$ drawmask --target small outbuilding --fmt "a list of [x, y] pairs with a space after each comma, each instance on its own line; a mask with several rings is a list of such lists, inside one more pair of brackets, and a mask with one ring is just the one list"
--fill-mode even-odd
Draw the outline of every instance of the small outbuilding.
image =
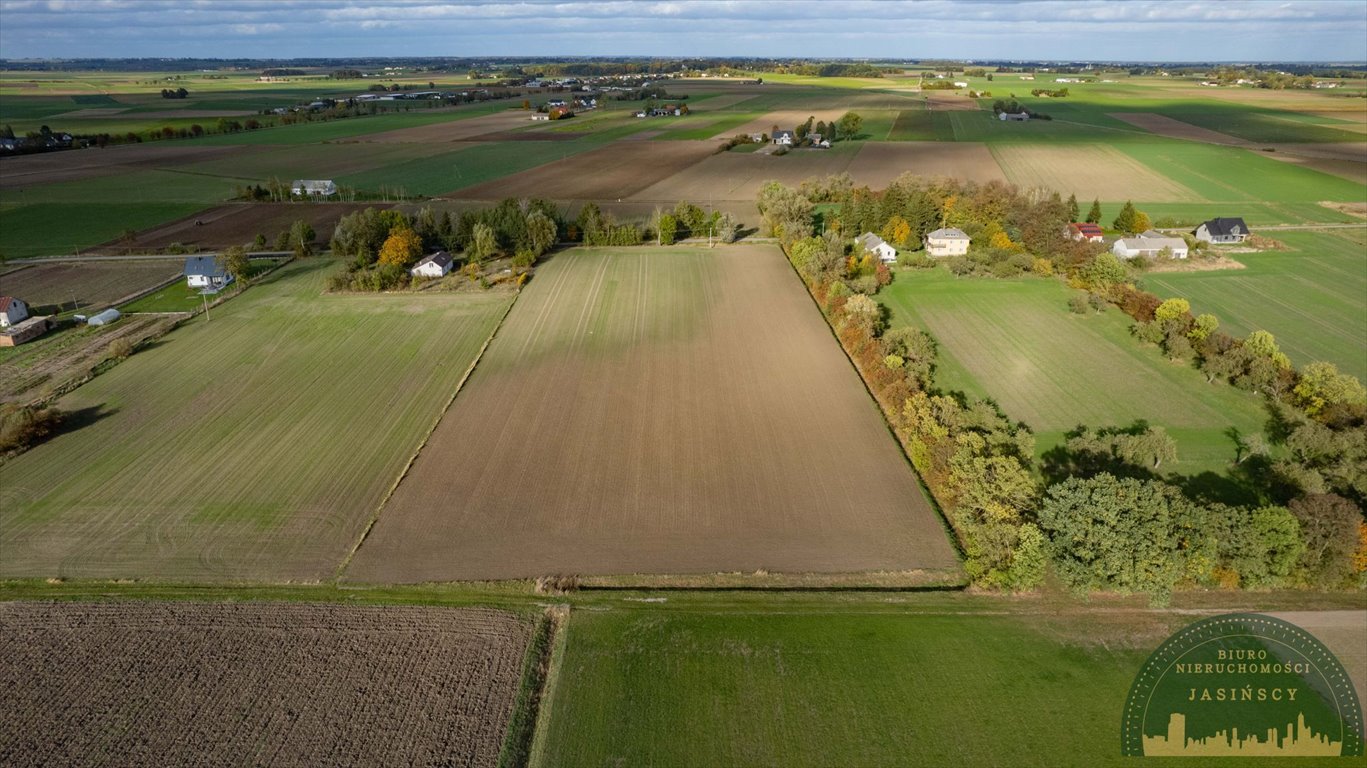
[[1030, 120], [1030, 114], [1027, 112], [1012, 113], [1008, 112], [1002, 112], [998, 114], [1001, 121], [1019, 121], [1023, 122]]
[[1188, 245], [1183, 238], [1166, 236], [1151, 230], [1136, 237], [1119, 239], [1112, 246], [1112, 253], [1120, 259], [1132, 259], [1137, 257], [1154, 258], [1164, 255], [1165, 248], [1174, 259], [1186, 259], [1189, 254]]
[[410, 274], [415, 277], [435, 278], [444, 276], [450, 273], [453, 265], [453, 257], [446, 251], [442, 250], [426, 256], [410, 269]]
[[874, 233], [867, 232], [857, 238], [857, 242], [865, 251], [874, 254], [882, 263], [894, 263], [898, 257], [896, 249]]
[[1210, 243], [1241, 243], [1245, 241], [1250, 233], [1247, 226], [1241, 217], [1231, 217], [1227, 218], [1214, 218], [1203, 223], [1193, 231], [1193, 235], [1198, 240]]
[[925, 237], [925, 249], [931, 257], [941, 257], [963, 255], [967, 254], [971, 239], [966, 233], [957, 228], [941, 228], [929, 233]]
[[111, 324], [120, 318], [121, 314], [117, 309], [109, 308], [88, 318], [87, 325], [99, 326]]
[[199, 288], [208, 293], [216, 292], [231, 283], [234, 279], [219, 260], [212, 256], [193, 256], [187, 258], [184, 271], [188, 287]]
[[7, 296], [0, 296], [0, 328], [16, 326], [30, 317], [29, 306], [23, 301], [15, 297]]
[[1086, 222], [1075, 222], [1070, 224], [1068, 228], [1071, 239], [1075, 241], [1095, 242], [1099, 243], [1104, 241], [1103, 231], [1098, 224]]

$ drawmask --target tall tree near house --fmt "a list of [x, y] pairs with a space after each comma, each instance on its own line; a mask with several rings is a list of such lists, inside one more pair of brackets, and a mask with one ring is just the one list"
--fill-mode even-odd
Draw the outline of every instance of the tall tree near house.
[[313, 242], [316, 236], [314, 229], [307, 221], [300, 219], [293, 223], [289, 232], [289, 239], [290, 245], [297, 257], [307, 257], [313, 255]]
[[1098, 198], [1094, 200], [1085, 221], [1088, 223], [1099, 224], [1102, 217], [1101, 209]]
[[240, 246], [232, 246], [225, 250], [222, 255], [223, 267], [241, 284], [245, 284], [249, 278], [250, 264], [246, 249]]
[[1080, 209], [1075, 194], [1071, 194], [1067, 201], [1068, 211], [1068, 215], [1069, 221], [1076, 222], [1080, 213]]
[[862, 118], [859, 114], [852, 112], [847, 112], [837, 121], [838, 134], [843, 137], [853, 139], [857, 134], [862, 125]]
[[471, 243], [467, 249], [467, 256], [472, 264], [478, 265], [495, 254], [498, 248], [496, 236], [492, 227], [483, 223], [478, 223], [473, 226]]
[[1123, 233], [1130, 234], [1139, 232], [1143, 230], [1137, 228], [1139, 223], [1138, 212], [1133, 205], [1131, 201], [1126, 201], [1120, 212], [1112, 223], [1113, 229], [1117, 230]]
[[423, 248], [422, 239], [415, 231], [407, 227], [394, 227], [379, 250], [379, 264], [387, 266], [408, 267], [421, 256]]

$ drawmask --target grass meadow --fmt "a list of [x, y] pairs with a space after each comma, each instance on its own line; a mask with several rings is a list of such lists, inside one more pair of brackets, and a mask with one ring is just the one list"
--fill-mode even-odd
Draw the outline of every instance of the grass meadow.
[[624, 609], [574, 611], [559, 666], [538, 766], [652, 765], [843, 766], [946, 765], [1081, 766], [1120, 765], [1120, 714], [1130, 683], [1148, 650], [1071, 638], [1068, 630], [1041, 631], [1041, 621], [1008, 616], [889, 613], [758, 612], [713, 614], [663, 608], [652, 612]]
[[1143, 347], [1128, 334], [1129, 319], [1113, 307], [1102, 314], [1074, 315], [1066, 308], [1071, 291], [1056, 281], [1034, 278], [1003, 280], [956, 278], [941, 266], [932, 270], [899, 272], [893, 284], [881, 290], [877, 298], [891, 310], [893, 326], [912, 324], [931, 332], [939, 344], [938, 387], [993, 398], [1010, 418], [1022, 420], [1035, 431], [1041, 451], [1061, 442], [1065, 433], [1081, 425], [1093, 427], [1122, 427], [1141, 419], [1165, 427], [1178, 442], [1179, 460], [1163, 469], [1189, 475], [1210, 471], [1220, 474], [1235, 457], [1235, 446], [1225, 432], [1232, 426], [1244, 433], [1260, 432], [1266, 417], [1257, 397], [1222, 384], [1207, 384], [1203, 375], [1187, 365], [1167, 362], [1154, 347]]
[[147, 577], [192, 580], [316, 580], [330, 577], [356, 542], [370, 516], [445, 406], [469, 365], [512, 299], [510, 295], [322, 295], [323, 280], [337, 262], [316, 258], [289, 264], [240, 296], [170, 334], [57, 402], [74, 415], [74, 427], [0, 466], [0, 576]]
[[1319, 360], [1332, 362], [1361, 379], [1367, 379], [1367, 261], [1367, 229], [1311, 231], [1276, 232], [1275, 237], [1287, 244], [1290, 250], [1232, 254], [1247, 269], [1178, 273], [1156, 273], [1143, 278], [1140, 286], [1165, 298], [1179, 297], [1191, 300], [1193, 312], [1213, 312], [1221, 321], [1223, 330], [1241, 337], [1258, 328], [1272, 332], [1296, 366]]

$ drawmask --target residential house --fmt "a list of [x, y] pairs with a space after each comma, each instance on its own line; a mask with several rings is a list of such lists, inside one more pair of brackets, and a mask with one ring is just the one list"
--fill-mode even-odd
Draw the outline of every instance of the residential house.
[[771, 138], [773, 144], [785, 146], [793, 146], [796, 141], [796, 137], [794, 131], [788, 130], [780, 130], [774, 134]]
[[1102, 229], [1095, 223], [1080, 222], [1069, 223], [1068, 231], [1072, 240], [1077, 241], [1082, 241], [1099, 243], [1104, 241]]
[[807, 137], [813, 147], [827, 149], [831, 147], [831, 142], [819, 133], [810, 133]]
[[897, 252], [895, 248], [874, 233], [866, 232], [859, 237], [856, 241], [865, 251], [874, 254], [882, 263], [894, 263], [897, 258]]
[[1168, 249], [1174, 259], [1186, 259], [1189, 254], [1189, 248], [1185, 240], [1179, 237], [1166, 236], [1152, 229], [1135, 237], [1118, 239], [1112, 246], [1112, 253], [1120, 259], [1130, 259], [1138, 257], [1155, 258], [1163, 254], [1164, 249]]
[[1241, 217], [1232, 217], [1230, 218], [1214, 218], [1203, 223], [1192, 233], [1197, 240], [1213, 243], [1243, 243], [1250, 234], [1247, 226]]
[[531, 116], [531, 120], [536, 121], [550, 121], [550, 115], [546, 113], [533, 113]]
[[336, 194], [338, 190], [333, 180], [294, 180], [291, 189], [293, 196], [325, 197]]
[[30, 314], [28, 305], [18, 297], [0, 296], [0, 327], [9, 327], [14, 326], [28, 318]]
[[1001, 121], [1028, 121], [1030, 118], [1029, 112], [1011, 113], [1004, 111], [998, 114]]
[[956, 81], [952, 84], [957, 88], [969, 88], [969, 83], [965, 81]]
[[193, 256], [187, 258], [184, 270], [188, 286], [194, 288], [200, 288], [205, 292], [216, 292], [232, 282], [234, 278], [214, 256]]
[[940, 257], [962, 255], [967, 253], [971, 238], [959, 228], [941, 228], [929, 233], [925, 237], [925, 249], [931, 257]]
[[415, 277], [435, 278], [444, 276], [450, 273], [453, 265], [453, 257], [447, 251], [441, 250], [425, 257], [410, 269], [410, 274]]

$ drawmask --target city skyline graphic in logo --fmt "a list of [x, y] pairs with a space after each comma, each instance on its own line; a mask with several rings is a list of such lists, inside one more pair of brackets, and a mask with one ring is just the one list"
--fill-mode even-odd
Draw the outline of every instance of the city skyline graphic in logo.
[[1201, 620], [1178, 631], [1151, 655], [1134, 680], [1122, 717], [1122, 755], [1136, 756], [1363, 756], [1363, 716], [1358, 696], [1341, 663], [1318, 639], [1290, 622], [1259, 614], [1230, 614]]

